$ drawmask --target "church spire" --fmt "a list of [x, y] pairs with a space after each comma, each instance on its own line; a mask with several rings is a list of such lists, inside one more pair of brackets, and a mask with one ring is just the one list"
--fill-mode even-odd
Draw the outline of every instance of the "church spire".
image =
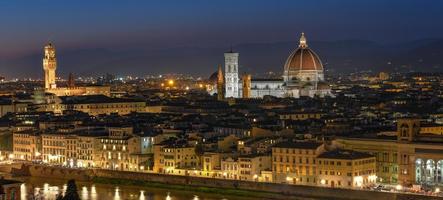
[[307, 48], [308, 47], [306, 38], [304, 34], [304, 33], [303, 31], [300, 38], [300, 42], [299, 47], [302, 48]]
[[220, 101], [224, 99], [224, 78], [222, 70], [222, 66], [220, 65], [218, 66], [217, 81], [217, 99]]

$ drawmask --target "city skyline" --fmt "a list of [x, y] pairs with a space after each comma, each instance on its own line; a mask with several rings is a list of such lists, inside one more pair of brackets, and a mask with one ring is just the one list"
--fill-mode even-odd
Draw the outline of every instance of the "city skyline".
[[326, 0], [317, 1], [269, 0], [188, 0], [140, 1], [95, 0], [59, 1], [41, 0], [37, 1], [0, 1], [0, 113], [0, 200], [50, 199], [65, 200], [128, 199], [196, 200], [201, 199], [250, 200], [333, 199], [391, 200], [396, 199], [443, 199], [443, 50], [443, 1], [418, 1], [406, 0], [374, 1]]
[[[440, 10], [442, 3], [433, 1], [422, 2], [412, 1], [389, 1], [356, 2], [344, 1], [339, 2], [327, 1], [316, 3], [281, 1], [274, 3], [264, 1], [226, 2], [211, 2], [197, 1], [193, 5], [171, 1], [160, 3], [146, 2], [128, 3], [110, 2], [104, 3], [99, 1], [88, 3], [86, 8], [82, 1], [76, 2], [50, 3], [46, 2], [38, 3], [2, 2], [0, 15], [7, 29], [0, 33], [0, 42], [7, 47], [0, 50], [0, 74], [9, 77], [40, 77], [41, 73], [37, 63], [41, 58], [41, 48], [49, 41], [53, 42], [60, 51], [60, 63], [63, 67], [61, 74], [65, 76], [74, 69], [79, 70], [79, 75], [94, 74], [104, 70], [123, 75], [156, 73], [187, 72], [202, 76], [210, 75], [222, 61], [220, 54], [233, 45], [240, 53], [240, 64], [246, 69], [259, 69], [258, 71], [280, 71], [284, 60], [273, 55], [261, 58], [260, 62], [251, 61], [250, 57], [258, 57], [270, 49], [277, 49], [279, 55], [292, 49], [297, 42], [299, 32], [305, 32], [310, 35], [312, 47], [317, 47], [327, 63], [331, 59], [331, 69], [349, 69], [345, 64], [336, 62], [337, 58], [332, 52], [337, 51], [337, 46], [345, 46], [340, 50], [345, 52], [352, 51], [346, 46], [361, 45], [363, 51], [372, 48], [382, 49], [387, 45], [392, 48], [394, 53], [411, 50], [403, 47], [419, 43], [423, 46], [439, 44], [443, 30], [434, 19], [442, 18]], [[352, 68], [383, 68], [380, 63], [387, 63], [387, 58], [377, 62], [359, 61], [359, 57], [349, 54], [350, 59], [357, 60]], [[404, 55], [394, 55], [400, 57], [401, 64], [414, 64]], [[250, 51], [250, 46], [259, 46], [261, 51], [257, 52]], [[349, 40], [356, 42], [348, 45]], [[332, 43], [329, 47], [323, 43]]]

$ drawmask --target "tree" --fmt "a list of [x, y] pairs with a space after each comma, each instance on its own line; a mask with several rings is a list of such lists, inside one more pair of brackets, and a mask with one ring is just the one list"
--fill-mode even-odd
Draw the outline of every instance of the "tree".
[[56, 195], [56, 199], [54, 200], [63, 200], [63, 195], [60, 193]]
[[68, 180], [67, 184], [67, 188], [65, 194], [63, 198], [63, 200], [80, 200], [80, 198], [77, 191], [77, 187], [75, 181], [76, 180], [70, 179], [72, 180]]

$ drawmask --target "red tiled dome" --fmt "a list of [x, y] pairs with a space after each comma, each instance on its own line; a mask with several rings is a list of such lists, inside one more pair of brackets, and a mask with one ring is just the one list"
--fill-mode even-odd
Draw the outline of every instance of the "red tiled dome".
[[303, 32], [301, 38], [299, 48], [298, 48], [292, 52], [286, 61], [284, 68], [288, 75], [289, 74], [296, 73], [300, 71], [308, 70], [312, 70], [323, 71], [323, 66], [318, 56], [315, 52], [308, 48]]

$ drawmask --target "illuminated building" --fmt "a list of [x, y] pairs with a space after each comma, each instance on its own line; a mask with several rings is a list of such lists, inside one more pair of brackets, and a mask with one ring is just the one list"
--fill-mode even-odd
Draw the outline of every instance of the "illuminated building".
[[443, 138], [441, 135], [429, 134], [420, 134], [420, 119], [408, 118], [397, 120], [397, 138], [391, 138], [387, 137], [381, 138], [342, 138], [336, 139], [336, 143], [344, 148], [372, 154], [376, 157], [377, 165], [377, 172], [378, 182], [399, 183], [404, 185], [419, 184], [443, 184], [443, 144]]
[[269, 170], [271, 169], [271, 156], [267, 155], [261, 155], [252, 154], [248, 155], [243, 155], [238, 157], [238, 169], [239, 175], [238, 173], [239, 180], [256, 181], [261, 181], [262, 177], [262, 175], [261, 177], [262, 171]]
[[0, 199], [3, 200], [17, 200], [21, 199], [22, 195], [21, 187], [23, 184], [22, 182], [15, 180], [10, 180], [2, 178], [0, 180]]
[[221, 160], [220, 153], [206, 152], [202, 155], [202, 163], [203, 171], [212, 172], [218, 170], [218, 172], [221, 168], [221, 164], [220, 162]]
[[122, 115], [131, 113], [132, 112], [141, 112], [145, 111], [146, 103], [142, 100], [129, 99], [119, 98], [113, 98], [102, 95], [87, 95], [83, 96], [69, 96], [55, 97], [50, 103], [38, 105], [38, 111], [50, 111], [59, 114], [66, 110], [74, 110], [84, 112], [96, 116], [94, 115], [117, 113]]
[[317, 179], [316, 169], [317, 165], [316, 160], [317, 156], [325, 151], [323, 144], [318, 142], [282, 142], [272, 147], [272, 159], [273, 171], [275, 179], [274, 181], [281, 183], [281, 182], [293, 184], [310, 185], [316, 185], [318, 180]]
[[250, 98], [251, 96], [251, 75], [247, 74], [243, 75], [242, 79], [243, 83], [242, 85], [243, 87], [242, 92], [243, 98]]
[[218, 67], [217, 80], [217, 98], [219, 101], [224, 99], [225, 95], [223, 94], [225, 93], [224, 88], [224, 79], [223, 75], [222, 68], [221, 66]]
[[184, 175], [181, 169], [199, 169], [200, 165], [199, 156], [196, 155], [195, 147], [190, 145], [184, 144], [174, 144], [168, 142], [170, 141], [166, 141], [163, 143], [161, 143], [154, 146], [154, 171], [159, 173], [178, 174]]
[[65, 137], [66, 137], [66, 134], [53, 134], [43, 133], [45, 134], [41, 134], [42, 146], [42, 158], [43, 162], [51, 164], [66, 165], [67, 163], [67, 145]]
[[56, 53], [54, 46], [50, 43], [44, 47], [43, 68], [44, 72], [45, 89], [55, 89], [56, 87], [56, 70], [57, 66]]
[[35, 160], [40, 160], [41, 158], [41, 138], [38, 132], [39, 131], [33, 130], [23, 130], [25, 131], [13, 132], [13, 154], [15, 159], [22, 160], [30, 161]]
[[[290, 54], [285, 63], [282, 78], [272, 79], [258, 79], [252, 78], [246, 92], [243, 89], [244, 81], [249, 82], [248, 80], [240, 81], [238, 73], [238, 61], [239, 53], [231, 51], [224, 54], [225, 56], [225, 97], [240, 98], [244, 96], [243, 93], [250, 98], [261, 98], [267, 95], [278, 97], [291, 97], [298, 98], [302, 96], [307, 96], [312, 97], [316, 96], [323, 97], [332, 95], [330, 86], [325, 82], [323, 65], [318, 55], [308, 47], [307, 41], [305, 35], [301, 34], [299, 47]], [[242, 77], [246, 79], [250, 77]], [[209, 91], [210, 93], [214, 93], [213, 91]]]
[[150, 155], [142, 153], [142, 138], [132, 133], [132, 128], [124, 127], [112, 127], [108, 129], [110, 135], [103, 137], [99, 138], [99, 147], [96, 153], [95, 165], [101, 168], [108, 169], [130, 171], [140, 171], [147, 170], [147, 161]]
[[57, 87], [56, 82], [56, 72], [57, 66], [56, 51], [54, 46], [50, 43], [44, 47], [43, 69], [44, 71], [44, 78], [45, 84], [44, 91], [48, 93], [52, 93], [58, 96], [64, 96], [87, 95], [103, 95], [110, 96], [110, 86], [95, 86], [79, 87], [75, 87], [73, 75], [70, 74], [68, 82], [68, 87]]
[[232, 49], [224, 54], [225, 60], [225, 97], [227, 98], [231, 97], [236, 98], [240, 97], [239, 94], [239, 84], [238, 65], [238, 61], [239, 53], [233, 52]]
[[228, 157], [221, 160], [221, 167], [222, 177], [225, 179], [235, 179], [235, 180], [239, 179], [239, 165], [238, 160], [235, 159], [231, 157]]
[[323, 116], [326, 114], [314, 111], [310, 112], [311, 111], [298, 111], [300, 112], [294, 111], [286, 111], [284, 112], [278, 113], [280, 119], [285, 120], [302, 120], [315, 119], [319, 119]]
[[376, 164], [375, 157], [369, 154], [354, 151], [344, 150], [340, 150], [336, 150], [328, 151], [321, 154], [317, 157], [317, 170], [318, 178], [320, 185], [330, 187], [346, 187], [350, 188], [355, 187], [362, 187], [369, 186], [375, 184], [376, 180]]
[[8, 113], [25, 112], [27, 112], [28, 108], [28, 103], [15, 101], [13, 100], [2, 100], [4, 101], [0, 101], [0, 116], [3, 116]]

